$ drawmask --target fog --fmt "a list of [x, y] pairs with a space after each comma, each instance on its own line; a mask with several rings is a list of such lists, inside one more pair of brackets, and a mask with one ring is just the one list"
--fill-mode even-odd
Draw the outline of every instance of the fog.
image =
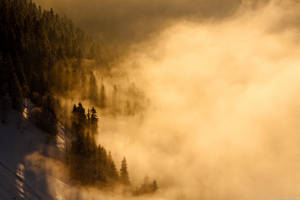
[[[300, 198], [300, 136], [298, 132], [300, 127], [300, 78], [300, 60], [298, 56], [299, 34], [299, 3], [293, 0], [268, 2], [262, 1], [199, 1], [202, 6], [194, 7], [190, 1], [132, 1], [126, 2], [114, 0], [99, 3], [100, 14], [93, 14], [107, 24], [102, 31], [115, 31], [112, 40], [124, 40], [136, 45], [136, 51], [131, 51], [120, 65], [127, 70], [128, 75], [151, 101], [141, 116], [131, 117], [119, 117], [103, 116], [100, 120], [98, 141], [111, 151], [118, 165], [125, 155], [128, 161], [130, 178], [134, 184], [139, 184], [145, 174], [158, 180], [160, 191], [148, 199], [242, 199], [247, 200]], [[150, 21], [147, 27], [151, 30], [141, 28], [137, 31], [144, 31], [138, 44], [126, 36], [139, 25], [137, 16], [144, 14]], [[100, 192], [94, 189], [82, 190], [82, 197], [87, 199], [96, 198]], [[76, 15], [80, 1], [69, 2], [70, 9], [65, 12]], [[67, 5], [62, 2], [46, 1], [50, 5], [58, 3], [58, 10]], [[107, 21], [103, 17], [108, 13], [114, 16]], [[96, 20], [86, 26], [96, 23], [91, 29], [98, 29]], [[168, 19], [172, 19], [170, 26], [163, 26]], [[150, 40], [144, 39], [153, 33], [156, 35]], [[121, 10], [131, 15], [126, 16], [120, 9], [123, 5], [127, 6]], [[164, 9], [168, 8], [166, 12], [160, 12], [157, 8]], [[84, 22], [85, 16], [80, 18], [79, 24]], [[119, 195], [110, 198], [123, 199]], [[124, 14], [124, 21], [119, 21]], [[102, 14], [100, 7], [106, 11]]]
[[[130, 166], [132, 176], [140, 176], [147, 173], [152, 177], [157, 177], [161, 186], [162, 195], [166, 199], [182, 198], [182, 194], [188, 199], [273, 199], [299, 196], [299, 145], [299, 96], [298, 92], [300, 87], [298, 49], [298, 27], [289, 28], [281, 21], [289, 21], [282, 16], [289, 16], [294, 10], [282, 10], [291, 5], [275, 2], [257, 10], [246, 12], [242, 9], [228, 20], [215, 24], [201, 24], [186, 22], [180, 23], [163, 32], [159, 37], [159, 44], [148, 51], [133, 54], [124, 65], [128, 68], [132, 65], [141, 67], [129, 71], [130, 75], [147, 94], [152, 103], [145, 114], [143, 122], [139, 124], [131, 119], [116, 127], [114, 121], [109, 127], [104, 118], [102, 136], [99, 141], [112, 148], [116, 157], [126, 155]], [[171, 190], [173, 196], [168, 196]]]
[[240, 0], [230, 0], [226, 1], [216, 0], [197, 0], [173, 1], [169, 0], [161, 1], [156, 0], [152, 1], [140, 0], [129, 0], [125, 1], [115, 0], [106, 1], [102, 0], [90, 0], [92, 1], [76, 0], [71, 1], [67, 0], [37, 0], [38, 3], [46, 7], [53, 7], [59, 12], [65, 14], [72, 19], [81, 27], [91, 32], [102, 34], [105, 40], [105, 41], [110, 40], [109, 42], [116, 41], [120, 44], [134, 42], [142, 40], [171, 23], [171, 21], [178, 20], [184, 18], [190, 18], [194, 20], [199, 20], [211, 18], [214, 19], [219, 20], [230, 15], [237, 9], [241, 2]]
[[33, 0], [46, 8], [53, 8], [60, 14], [65, 15], [70, 18], [80, 27], [90, 33], [100, 38], [103, 50], [103, 54], [111, 60], [121, 60], [131, 52], [136, 50], [137, 45], [147, 40], [155, 40], [157, 36], [164, 30], [182, 20], [186, 20], [204, 23], [211, 22], [217, 23], [231, 17], [240, 7], [246, 5], [250, 10], [265, 5], [269, 0], [178, 0], [153, 0], [149, 1], [145, 0], [128, 0], [124, 1], [120, 0], [91, 0], [87, 1], [83, 0]]

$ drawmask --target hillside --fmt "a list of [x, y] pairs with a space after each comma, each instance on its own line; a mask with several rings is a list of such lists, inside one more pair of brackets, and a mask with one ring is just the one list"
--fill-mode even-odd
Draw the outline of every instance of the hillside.
[[[122, 92], [113, 83], [111, 99], [106, 95], [107, 91], [101, 77], [101, 87], [96, 75], [105, 64], [99, 51], [99, 42], [76, 26], [67, 17], [57, 15], [53, 9], [45, 10], [30, 0], [2, 0], [0, 4], [0, 104], [1, 127], [0, 160], [2, 178], [0, 188], [2, 196], [6, 198], [37, 199], [47, 199], [56, 198], [56, 193], [48, 184], [61, 184], [63, 188], [69, 184], [73, 186], [95, 187], [101, 190], [113, 190], [120, 187], [125, 194], [138, 195], [146, 193], [153, 193], [157, 188], [156, 181], [154, 187], [148, 184], [139, 189], [132, 186], [128, 172], [126, 158], [124, 157], [120, 167], [115, 165], [111, 152], [95, 141], [98, 134], [98, 122], [102, 113], [133, 115], [142, 108], [138, 103], [144, 101], [143, 95], [136, 88], [134, 84], [128, 84]], [[64, 174], [52, 168], [52, 163], [59, 163]], [[113, 105], [118, 105], [119, 109], [114, 108]], [[107, 109], [110, 104], [111, 108]]]
[[61, 182], [54, 175], [48, 174], [45, 170], [44, 173], [38, 173], [33, 169], [42, 163], [38, 162], [32, 163], [29, 158], [34, 154], [50, 158], [60, 159], [59, 156], [64, 146], [62, 142], [63, 134], [62, 130], [58, 135], [58, 139], [61, 141], [49, 143], [47, 141], [48, 134], [40, 130], [27, 119], [23, 119], [23, 130], [18, 129], [19, 122], [18, 117], [19, 113], [15, 111], [11, 111], [9, 115], [7, 123], [0, 125], [0, 199], [53, 199], [51, 194], [49, 193], [47, 183], [49, 177], [53, 179], [52, 181]]

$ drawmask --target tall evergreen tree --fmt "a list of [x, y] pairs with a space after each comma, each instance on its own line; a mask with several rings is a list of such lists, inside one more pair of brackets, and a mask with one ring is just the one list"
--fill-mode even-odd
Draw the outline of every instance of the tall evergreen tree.
[[118, 113], [119, 111], [118, 107], [119, 108], [117, 101], [118, 103], [118, 90], [117, 85], [115, 85], [113, 86], [112, 99], [112, 110], [114, 115]]
[[152, 192], [156, 192], [158, 189], [157, 181], [155, 180], [153, 180], [152, 187]]
[[90, 118], [91, 130], [93, 134], [96, 134], [97, 133], [98, 123], [98, 119], [96, 109], [93, 107], [92, 106]]
[[20, 111], [21, 111], [22, 105], [22, 97], [23, 97], [22, 93], [22, 89], [18, 78], [16, 74], [17, 73], [13, 73], [11, 78], [10, 85], [10, 95], [12, 98], [12, 107], [17, 110]]
[[109, 152], [107, 160], [107, 168], [108, 176], [109, 176], [111, 181], [113, 182], [111, 183], [116, 183], [118, 181], [119, 177], [116, 167], [111, 155], [111, 152]]
[[121, 183], [127, 186], [131, 185], [130, 184], [129, 175], [127, 169], [127, 162], [125, 157], [124, 157], [121, 164], [120, 175], [120, 179]]
[[[98, 101], [98, 95], [99, 97], [98, 88], [96, 83], [96, 79], [95, 76], [93, 72], [90, 73], [89, 88], [89, 101], [90, 99], [93, 103], [97, 103]], [[102, 93], [102, 90], [101, 91]]]
[[106, 100], [105, 87], [103, 83], [102, 83], [101, 87], [100, 96], [100, 101], [99, 106], [102, 110], [103, 109], [106, 107]]

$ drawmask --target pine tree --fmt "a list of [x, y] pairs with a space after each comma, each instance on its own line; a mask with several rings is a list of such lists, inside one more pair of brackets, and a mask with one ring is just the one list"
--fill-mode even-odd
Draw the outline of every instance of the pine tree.
[[127, 169], [127, 164], [125, 156], [123, 160], [122, 160], [120, 172], [120, 179], [121, 183], [127, 186], [129, 186], [130, 185], [129, 176]]
[[103, 109], [106, 107], [106, 99], [105, 88], [104, 84], [102, 84], [100, 94], [100, 101], [99, 106], [102, 110]]
[[98, 119], [96, 109], [93, 107], [92, 106], [90, 117], [91, 130], [93, 134], [96, 134], [97, 133], [98, 123]]
[[16, 74], [14, 73], [13, 72], [12, 77], [10, 84], [10, 95], [12, 98], [12, 107], [17, 110], [20, 111], [21, 111], [22, 107], [22, 89], [20, 83]]
[[97, 103], [99, 94], [98, 92], [98, 88], [96, 83], [96, 79], [94, 73], [92, 72], [90, 73], [89, 88], [89, 98], [93, 103]]
[[154, 180], [152, 184], [152, 192], [156, 192], [158, 190], [158, 186], [156, 180]]
[[112, 101], [112, 110], [114, 115], [118, 113], [119, 111], [119, 107], [117, 103], [118, 101], [118, 89], [116, 85], [113, 86]]
[[111, 152], [109, 152], [107, 159], [107, 175], [109, 176], [109, 180], [110, 179], [112, 184], [114, 184], [119, 178], [119, 176], [114, 162], [113, 161], [111, 154]]

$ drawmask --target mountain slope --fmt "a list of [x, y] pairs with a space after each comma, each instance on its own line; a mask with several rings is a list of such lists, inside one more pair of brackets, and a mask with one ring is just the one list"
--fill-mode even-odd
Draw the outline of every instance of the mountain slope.
[[[48, 189], [47, 183], [50, 175], [54, 182], [60, 182], [64, 185], [62, 181], [58, 180], [55, 176], [46, 174], [46, 172], [40, 173], [36, 173], [32, 164], [34, 163], [28, 161], [27, 157], [35, 153], [47, 157], [54, 157], [62, 154], [58, 152], [64, 149], [63, 144], [62, 131], [57, 138], [60, 138], [59, 143], [53, 142], [47, 143], [48, 139], [47, 134], [38, 129], [26, 119], [23, 119], [22, 124], [23, 129], [21, 132], [17, 127], [19, 126], [18, 113], [15, 111], [11, 111], [9, 115], [8, 122], [5, 124], [0, 124], [0, 199], [35, 199], [53, 199]], [[36, 166], [35, 167], [39, 168], [38, 163], [40, 162], [35, 162]]]

